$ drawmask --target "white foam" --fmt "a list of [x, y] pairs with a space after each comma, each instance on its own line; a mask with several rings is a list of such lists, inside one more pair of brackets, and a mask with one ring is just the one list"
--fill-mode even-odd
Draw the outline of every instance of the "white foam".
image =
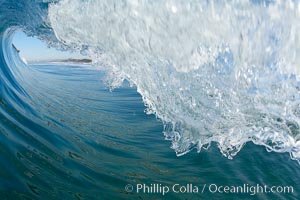
[[251, 141], [264, 145], [274, 151], [291, 153], [295, 159], [299, 159], [299, 151], [295, 144], [299, 137], [299, 119], [300, 115], [299, 104], [300, 44], [299, 1], [279, 0], [273, 3], [265, 1], [235, 0], [228, 1], [216, 0], [212, 1], [192, 0], [163, 0], [159, 1], [145, 0], [62, 0], [49, 7], [49, 20], [58, 39], [68, 46], [81, 49], [92, 57], [93, 61], [110, 69], [109, 85], [116, 87], [125, 79], [136, 85], [148, 109], [147, 113], [153, 113], [164, 121], [166, 138], [172, 140], [172, 146], [179, 156], [197, 146], [199, 151], [203, 146], [213, 141], [217, 142], [222, 153], [230, 158], [238, 152], [246, 141]]

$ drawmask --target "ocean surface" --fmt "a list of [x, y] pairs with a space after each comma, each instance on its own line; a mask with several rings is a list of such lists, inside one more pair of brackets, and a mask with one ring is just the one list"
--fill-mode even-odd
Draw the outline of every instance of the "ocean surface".
[[[300, 2], [296, 0], [279, 1], [257, 0], [226, 1], [176, 0], [151, 1], [147, 0], [36, 0], [32, 1], [0, 0], [0, 199], [299, 199], [300, 191], [300, 44]], [[23, 31], [26, 35], [36, 37], [51, 47], [64, 51], [78, 51], [92, 60], [92, 64], [68, 63], [26, 63], [12, 43], [16, 31]]]
[[[199, 155], [195, 150], [186, 155], [178, 157], [170, 147], [170, 141], [165, 141], [162, 133], [163, 127], [161, 122], [152, 115], [144, 114], [145, 107], [140, 96], [134, 87], [130, 87], [126, 83], [121, 87], [110, 92], [102, 82], [105, 72], [86, 65], [81, 66], [61, 64], [42, 64], [31, 64], [19, 70], [22, 75], [22, 80], [17, 80], [22, 86], [28, 97], [25, 101], [30, 105], [30, 109], [24, 104], [18, 104], [17, 97], [3, 97], [1, 101], [1, 136], [0, 193], [1, 199], [298, 199], [300, 187], [300, 174], [298, 162], [291, 160], [288, 154], [268, 153], [264, 147], [247, 143], [238, 155], [232, 160], [227, 159], [219, 152], [215, 144], [207, 150], [203, 150]], [[134, 185], [139, 183], [149, 184], [160, 184], [170, 186], [177, 184], [183, 185], [192, 184], [200, 187], [206, 184], [226, 185], [230, 186], [247, 184], [252, 185], [258, 184], [271, 186], [290, 185], [294, 187], [294, 194], [257, 194], [253, 196], [249, 194], [228, 194], [212, 193], [207, 190], [203, 193], [182, 193], [178, 194], [171, 192], [163, 196], [159, 194], [147, 194], [125, 191], [125, 185], [130, 184]]]

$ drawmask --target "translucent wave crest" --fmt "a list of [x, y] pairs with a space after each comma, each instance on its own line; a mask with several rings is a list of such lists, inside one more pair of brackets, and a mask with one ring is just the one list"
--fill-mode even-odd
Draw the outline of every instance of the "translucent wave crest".
[[222, 153], [231, 159], [247, 141], [251, 141], [257, 144], [264, 145], [271, 151], [290, 152], [292, 159], [300, 159], [299, 126], [300, 112], [299, 101], [300, 27], [299, 21], [300, 6], [298, 1], [256, 1], [252, 0], [230, 1], [196, 1], [166, 0], [162, 1], [134, 0], [115, 1], [109, 0], [63, 0], [49, 7], [49, 20], [58, 39], [65, 45], [80, 49], [92, 57], [95, 63], [105, 66], [111, 71], [108, 81], [111, 87], [117, 87], [125, 78], [136, 86], [148, 108], [147, 113], [153, 113], [165, 123], [165, 138], [172, 140], [172, 147], [179, 156], [196, 147], [200, 150], [213, 142], [217, 142]]

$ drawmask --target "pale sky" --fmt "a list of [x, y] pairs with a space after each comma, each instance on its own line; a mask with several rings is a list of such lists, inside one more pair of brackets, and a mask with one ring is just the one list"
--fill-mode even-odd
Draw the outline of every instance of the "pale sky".
[[75, 58], [76, 59], [87, 58], [77, 53], [71, 53], [67, 52], [59, 51], [53, 48], [48, 48], [46, 44], [36, 38], [32, 37], [29, 37], [19, 30], [15, 35], [13, 39], [13, 43], [20, 52], [21, 56], [25, 58], [28, 61], [45, 61], [61, 59]]

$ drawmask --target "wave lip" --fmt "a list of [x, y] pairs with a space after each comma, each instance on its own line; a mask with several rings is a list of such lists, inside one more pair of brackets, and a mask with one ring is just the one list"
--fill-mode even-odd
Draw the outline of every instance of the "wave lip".
[[124, 1], [119, 4], [114, 1], [76, 1], [63, 0], [49, 7], [49, 20], [58, 39], [64, 44], [82, 49], [92, 57], [95, 62], [108, 67], [111, 72], [108, 82], [113, 87], [118, 86], [124, 78], [135, 84], [147, 107], [147, 113], [153, 113], [164, 122], [166, 139], [172, 140], [172, 147], [179, 156], [196, 147], [198, 151], [216, 141], [223, 155], [231, 158], [249, 141], [266, 146], [269, 151], [290, 152], [292, 158], [299, 161], [299, 68], [300, 39], [296, 33], [300, 31], [299, 20], [300, 6], [298, 1], [276, 1], [269, 3], [254, 1], [167, 1], [154, 2], [145, 0], [135, 1]]
[[[298, 18], [298, 10], [286, 4], [277, 3], [264, 7], [247, 2], [241, 3], [205, 3], [177, 2], [151, 3], [147, 2], [136, 4], [129, 1], [117, 8], [112, 1], [103, 1], [85, 2], [77, 1], [71, 6], [68, 1], [63, 1], [50, 7], [49, 19], [57, 37], [67, 45], [88, 47], [90, 55], [99, 62], [111, 68], [115, 85], [125, 78], [135, 84], [142, 95], [145, 103], [148, 107], [148, 113], [154, 113], [167, 124], [171, 124], [171, 128], [165, 128], [165, 136], [173, 141], [173, 147], [180, 156], [197, 145], [199, 150], [205, 144], [216, 141], [224, 155], [230, 157], [236, 154], [246, 141], [252, 141], [258, 144], [262, 144], [275, 151], [289, 151], [294, 157], [296, 149], [288, 139], [291, 131], [287, 125], [287, 117], [282, 115], [282, 111], [287, 109], [286, 100], [293, 94], [297, 94], [297, 74], [293, 74], [286, 66], [292, 66], [291, 62], [281, 62], [282, 58], [276, 58], [281, 54], [288, 56], [284, 51], [290, 41], [286, 41], [287, 35], [293, 33], [287, 31], [278, 36], [274, 29], [279, 31], [288, 28], [298, 29], [298, 25], [290, 24], [286, 25], [273, 15], [275, 9], [282, 17], [294, 10], [291, 22]], [[281, 93], [286, 85], [292, 91], [284, 92], [282, 97], [274, 96], [274, 92]], [[224, 26], [219, 28], [224, 31], [215, 31], [222, 17], [225, 21]], [[299, 99], [293, 99], [292, 103], [297, 105]], [[293, 116], [293, 123], [297, 124], [297, 118]], [[74, 17], [76, 12], [82, 12], [78, 17]], [[277, 118], [283, 122], [278, 122], [272, 118]], [[294, 108], [288, 108], [292, 114]], [[265, 26], [269, 21], [272, 26]], [[272, 41], [268, 37], [276, 37]], [[108, 15], [112, 10], [114, 15]], [[174, 23], [181, 19], [181, 23]], [[255, 48], [249, 50], [247, 46]], [[194, 58], [200, 62], [193, 62]], [[225, 5], [227, 9], [221, 10]], [[289, 60], [296, 62], [295, 58]], [[257, 46], [260, 41], [262, 46]], [[65, 15], [67, 9], [69, 14]], [[202, 30], [196, 28], [201, 26]], [[209, 20], [209, 24], [204, 23]], [[196, 24], [200, 26], [190, 26]], [[142, 75], [146, 73], [147, 77]]]

